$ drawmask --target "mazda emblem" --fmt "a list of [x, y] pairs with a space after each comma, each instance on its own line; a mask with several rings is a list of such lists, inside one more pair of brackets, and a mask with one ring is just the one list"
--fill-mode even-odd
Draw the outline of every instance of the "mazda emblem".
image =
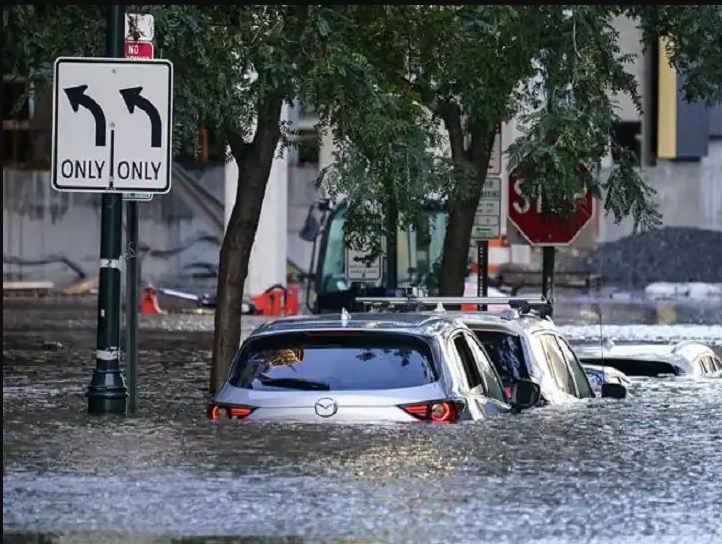
[[315, 411], [318, 416], [326, 418], [331, 417], [337, 413], [338, 408], [337, 404], [334, 399], [328, 398], [320, 398], [315, 404]]

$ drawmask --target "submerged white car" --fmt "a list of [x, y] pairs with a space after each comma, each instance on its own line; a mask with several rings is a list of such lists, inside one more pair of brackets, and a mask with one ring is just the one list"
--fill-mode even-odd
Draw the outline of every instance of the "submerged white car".
[[697, 341], [685, 341], [675, 344], [660, 344], [640, 343], [616, 345], [610, 342], [605, 342], [606, 345], [593, 345], [577, 346], [575, 350], [583, 364], [600, 365], [614, 368], [629, 376], [645, 376], [649, 377], [670, 376], [722, 377], [722, 361], [711, 348]]
[[[438, 306], [432, 314], [445, 315], [462, 322], [471, 329], [488, 354], [508, 391], [520, 380], [530, 380], [539, 385], [541, 392], [541, 404], [558, 404], [597, 396], [624, 398], [627, 393], [626, 384], [615, 376], [600, 374], [602, 381], [596, 379], [592, 382], [589, 373], [585, 370], [569, 344], [548, 315], [549, 305], [542, 299], [532, 299], [517, 297], [358, 297], [357, 301], [370, 304], [385, 304], [390, 308], [402, 309]], [[485, 305], [490, 309], [496, 306], [504, 306], [508, 309], [504, 312], [476, 311], [465, 311], [463, 307], [476, 304]], [[446, 310], [446, 306], [462, 306], [462, 311]]]

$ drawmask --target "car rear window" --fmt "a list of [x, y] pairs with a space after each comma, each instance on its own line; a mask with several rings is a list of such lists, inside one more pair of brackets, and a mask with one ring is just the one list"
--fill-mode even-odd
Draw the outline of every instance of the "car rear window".
[[406, 335], [396, 335], [380, 333], [351, 333], [345, 331], [336, 333], [281, 333], [251, 341], [242, 348], [234, 363], [229, 381], [234, 386], [256, 390], [312, 390], [325, 391], [390, 389], [416, 387], [436, 381], [437, 375], [430, 346], [422, 339]]
[[613, 367], [630, 376], [634, 376], [653, 377], [664, 374], [678, 375], [680, 371], [673, 365], [665, 362], [657, 361], [641, 361], [632, 359], [612, 358], [582, 358], [583, 363]]
[[529, 374], [525, 360], [520, 337], [501, 332], [493, 331], [475, 330], [474, 333], [485, 348], [491, 360], [505, 385], [508, 385], [520, 379], [529, 379]]

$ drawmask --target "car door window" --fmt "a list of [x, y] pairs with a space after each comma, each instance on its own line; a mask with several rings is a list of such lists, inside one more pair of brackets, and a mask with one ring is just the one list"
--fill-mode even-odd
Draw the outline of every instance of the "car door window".
[[708, 365], [707, 363], [706, 356], [702, 356], [697, 358], [697, 363], [699, 366], [701, 370], [702, 374], [709, 374]]
[[716, 372], [719, 372], [721, 369], [722, 371], [722, 362], [719, 358], [715, 357], [712, 357], [712, 361], [714, 362], [714, 368]]
[[557, 335], [556, 339], [562, 353], [566, 361], [568, 366], [571, 369], [577, 388], [579, 398], [590, 398], [594, 396], [586, 373], [573, 351], [566, 341]]
[[467, 342], [471, 348], [475, 359], [485, 382], [487, 395], [492, 398], [501, 402], [508, 403], [507, 397], [504, 391], [501, 379], [495, 369], [486, 352], [476, 339], [470, 337]]
[[573, 378], [565, 361], [564, 357], [554, 336], [549, 334], [546, 334], [541, 336], [541, 342], [542, 346], [556, 383], [560, 390], [571, 395], [577, 396]]
[[713, 375], [717, 372], [718, 368], [716, 364], [715, 357], [710, 355], [702, 357], [702, 364], [705, 374], [709, 375]]
[[469, 389], [472, 389], [480, 385], [483, 385], [480, 373], [471, 350], [464, 335], [462, 334], [457, 334], [453, 339], [454, 346], [463, 367]]

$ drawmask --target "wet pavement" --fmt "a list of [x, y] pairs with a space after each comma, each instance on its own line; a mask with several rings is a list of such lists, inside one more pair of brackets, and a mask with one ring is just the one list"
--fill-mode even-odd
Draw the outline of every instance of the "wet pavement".
[[[142, 316], [140, 337], [139, 412], [127, 418], [87, 415], [84, 393], [94, 365], [95, 307], [91, 302], [4, 300], [3, 315], [3, 542], [378, 542], [654, 542], [722, 542], [722, 380], [636, 380], [630, 398], [620, 401], [601, 399], [450, 426], [424, 425], [294, 425], [206, 420], [205, 410], [212, 316], [194, 315]], [[244, 326], [252, 327], [259, 321], [244, 317]]]

